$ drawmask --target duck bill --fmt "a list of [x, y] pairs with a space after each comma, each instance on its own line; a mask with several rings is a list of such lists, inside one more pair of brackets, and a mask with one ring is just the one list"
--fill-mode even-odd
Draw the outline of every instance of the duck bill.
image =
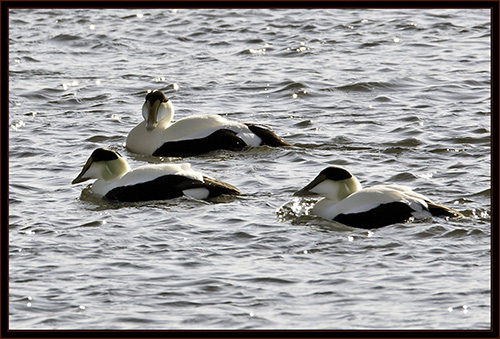
[[314, 192], [311, 191], [314, 187], [326, 179], [327, 178], [323, 175], [318, 175], [316, 178], [307, 185], [298, 191], [293, 194], [293, 196], [317, 196], [318, 194]]
[[83, 182], [90, 179], [91, 178], [84, 178], [84, 176], [87, 171], [90, 167], [92, 163], [93, 160], [92, 157], [90, 157], [85, 164], [82, 170], [78, 176], [71, 182], [71, 184], [75, 184]]
[[146, 122], [146, 128], [148, 131], [152, 131], [157, 125], [157, 119], [159, 107], [161, 103], [158, 99], [150, 108], [148, 114], [148, 118]]

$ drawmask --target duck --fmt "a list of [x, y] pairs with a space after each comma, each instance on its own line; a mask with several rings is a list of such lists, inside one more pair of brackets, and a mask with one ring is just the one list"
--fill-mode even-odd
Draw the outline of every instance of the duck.
[[142, 109], [144, 120], [132, 129], [129, 133], [126, 140], [126, 148], [132, 152], [144, 155], [171, 157], [184, 157], [202, 154], [221, 149], [225, 150], [240, 151], [247, 146], [252, 147], [266, 145], [274, 147], [292, 145], [282, 139], [269, 129], [250, 123], [242, 123], [230, 120], [216, 114], [194, 115], [180, 119], [173, 123], [174, 107], [171, 100], [160, 90], [155, 90], [147, 93]]
[[416, 219], [422, 219], [434, 216], [449, 217], [464, 217], [461, 213], [445, 206], [433, 202], [425, 196], [415, 192], [410, 187], [395, 185], [379, 185], [363, 188], [358, 179], [347, 170], [336, 166], [331, 166], [324, 169], [308, 184], [293, 195], [297, 196], [320, 195], [322, 199], [315, 203], [311, 210], [312, 214], [322, 218], [335, 221], [348, 226], [367, 229], [372, 229]]
[[76, 184], [92, 179], [97, 179], [91, 186], [90, 190], [92, 194], [111, 201], [130, 202], [171, 199], [185, 195], [198, 199], [214, 198], [224, 194], [231, 195], [241, 195], [240, 190], [231, 185], [206, 176], [192, 169], [189, 163], [152, 164], [140, 166], [132, 170], [125, 159], [116, 151], [103, 148], [99, 148], [94, 150], [77, 177], [71, 183]]

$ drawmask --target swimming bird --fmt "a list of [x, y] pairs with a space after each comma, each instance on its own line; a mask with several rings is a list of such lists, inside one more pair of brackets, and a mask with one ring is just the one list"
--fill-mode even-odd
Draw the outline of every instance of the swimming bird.
[[461, 213], [442, 205], [434, 203], [426, 197], [405, 186], [391, 185], [377, 185], [363, 189], [357, 178], [345, 169], [333, 166], [323, 169], [316, 178], [303, 188], [293, 195], [298, 196], [305, 196], [316, 193], [324, 197], [316, 203], [311, 210], [312, 214], [350, 226], [361, 228], [370, 229], [407, 221], [411, 218], [425, 218], [433, 216], [456, 217], [464, 217]]
[[91, 185], [91, 192], [106, 199], [115, 201], [130, 202], [171, 199], [185, 195], [200, 199], [212, 198], [223, 194], [236, 195], [242, 194], [235, 186], [213, 179], [191, 169], [190, 163], [143, 165], [132, 170], [126, 160], [117, 152], [109, 149], [100, 148], [93, 151], [79, 175], [73, 180], [72, 184], [80, 183], [90, 179], [98, 179]]
[[242, 123], [230, 120], [215, 114], [189, 116], [172, 123], [174, 112], [174, 107], [170, 99], [162, 91], [156, 90], [147, 94], [142, 109], [144, 120], [131, 130], [126, 139], [126, 147], [133, 152], [146, 155], [178, 157], [197, 155], [220, 149], [238, 151], [247, 146], [257, 146], [261, 145], [276, 146], [288, 146], [292, 145], [283, 140], [270, 130], [251, 123]]

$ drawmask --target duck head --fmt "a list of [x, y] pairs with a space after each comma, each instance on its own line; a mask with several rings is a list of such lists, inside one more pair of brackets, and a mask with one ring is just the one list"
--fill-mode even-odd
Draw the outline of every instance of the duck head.
[[121, 157], [119, 153], [108, 149], [100, 148], [93, 151], [93, 152], [85, 164], [81, 172], [72, 182], [73, 185], [91, 179], [101, 179], [107, 181], [119, 179], [126, 173], [130, 171], [130, 167], [124, 158]]
[[146, 129], [151, 132], [158, 124], [161, 121], [167, 124], [172, 120], [174, 113], [174, 108], [171, 102], [164, 93], [158, 90], [154, 90], [146, 95], [145, 102], [142, 107], [142, 113], [144, 118], [146, 122]]
[[333, 201], [338, 201], [342, 200], [353, 193], [362, 189], [362, 187], [357, 178], [348, 171], [339, 167], [332, 166], [326, 168], [320, 172], [316, 178], [303, 188], [295, 193], [294, 196], [298, 196], [319, 195], [327, 198]]

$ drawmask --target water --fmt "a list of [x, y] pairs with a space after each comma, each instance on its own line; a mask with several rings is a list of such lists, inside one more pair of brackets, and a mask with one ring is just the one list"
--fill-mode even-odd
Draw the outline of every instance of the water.
[[[364, 9], [298, 10], [232, 9], [11, 9], [9, 15], [9, 136], [9, 324], [12, 329], [490, 329], [490, 259], [491, 251], [490, 148], [491, 133], [490, 12], [484, 9]], [[239, 153], [223, 151], [185, 159], [165, 159], [136, 155], [123, 148], [127, 133], [142, 119], [141, 108], [147, 89], [163, 89], [177, 108], [177, 118], [199, 113], [218, 113], [236, 120], [266, 124], [295, 147], [250, 149]], [[367, 232], [306, 215], [311, 201], [291, 197], [325, 167], [334, 164], [349, 168], [365, 186], [383, 183], [403, 184], [467, 215], [457, 220], [432, 219], [393, 225]], [[239, 187], [245, 195], [215, 204], [182, 197], [171, 201], [120, 205], [79, 198], [85, 185], [70, 186], [92, 151], [100, 146], [118, 150], [134, 167], [148, 163], [189, 161], [195, 169]]]

